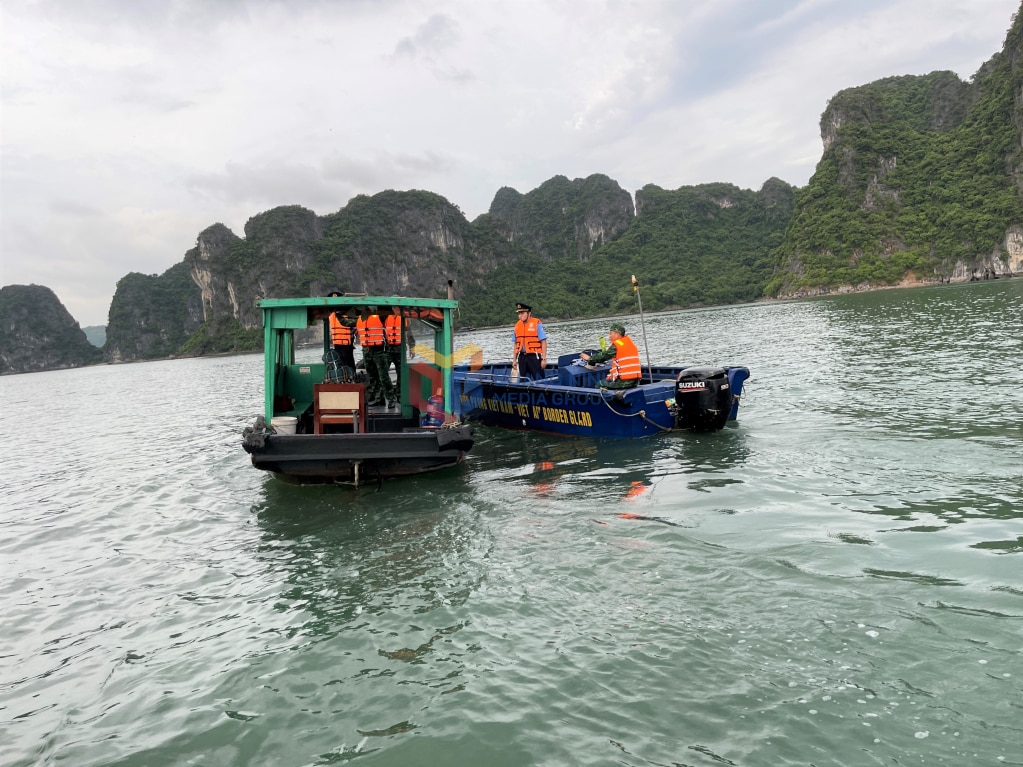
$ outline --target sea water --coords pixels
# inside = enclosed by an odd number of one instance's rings
[[[745,364],[752,370],[737,421],[718,433],[665,435],[639,441],[572,439],[478,428],[475,449],[458,469],[361,488],[290,486],[250,467],[240,434],[262,408],[260,355],[108,366],[0,378],[5,424],[0,477],[0,616],[0,763],[7,765],[475,765],[1023,765],[1023,279],[688,311],[618,317],[653,364]],[[596,346],[609,320],[548,324],[550,357]],[[506,328],[458,335],[495,361],[511,354],[511,330]]]

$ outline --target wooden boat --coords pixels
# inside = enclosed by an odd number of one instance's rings
[[[447,468],[458,464],[473,445],[472,429],[455,418],[451,382],[453,322],[454,300],[346,295],[320,298],[271,299],[261,301],[264,331],[264,412],[244,433],[243,446],[255,467],[292,482],[362,483]],[[396,408],[368,403],[365,372],[336,367],[330,342],[329,315],[336,310],[348,308],[351,316],[372,307],[399,312],[406,322],[402,332],[403,349],[409,346],[410,336],[415,338],[414,358],[404,354],[397,377],[402,384]],[[318,324],[323,324],[322,355],[319,362],[296,361],[296,333]]]
[[[719,430],[736,417],[743,386],[750,373],[745,366],[643,366],[641,383],[632,389],[616,390],[599,388],[599,382],[606,377],[611,363],[595,366],[583,365],[577,353],[560,356],[556,364],[547,364],[542,378],[535,380],[521,378],[513,372],[511,362],[483,365],[463,364],[455,367],[453,376],[457,413],[465,419],[492,426],[561,435],[606,438],[635,438],[682,430]]]

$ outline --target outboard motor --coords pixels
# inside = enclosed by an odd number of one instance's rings
[[[723,428],[729,417],[733,400],[726,370],[718,367],[692,367],[684,370],[677,377],[675,388],[675,426],[680,429],[717,430]]]

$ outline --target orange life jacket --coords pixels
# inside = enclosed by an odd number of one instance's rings
[[[385,330],[379,315],[373,314],[364,320],[360,317],[357,323],[357,327],[359,335],[360,343],[363,347],[380,347],[384,345],[385,341]]]
[[[389,346],[401,345],[402,318],[399,315],[391,314],[386,317],[384,322],[385,326],[386,342]]]
[[[352,345],[352,328],[341,323],[334,312],[329,316],[332,345],[339,346],[348,346]]]
[[[442,311],[438,309],[421,307],[402,307],[401,312],[406,318],[411,317],[440,323],[444,317]]]
[[[627,380],[640,379],[642,375],[639,351],[632,339],[627,336],[623,336],[613,341],[616,347],[616,355],[613,360],[607,379],[611,381],[620,379]]]
[[[527,353],[536,353],[538,354],[542,352],[542,345],[539,335],[539,327],[541,320],[535,317],[531,317],[526,321],[519,320],[516,324],[515,329],[515,345],[513,356],[517,356],[523,350]]]

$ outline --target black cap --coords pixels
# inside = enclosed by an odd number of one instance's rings
[[[343,293],[339,291],[335,290],[327,294],[327,297],[339,297],[343,296]]]
[[[520,302],[516,304],[516,312],[520,312],[524,311],[527,312],[532,312],[532,307],[526,304]]]

